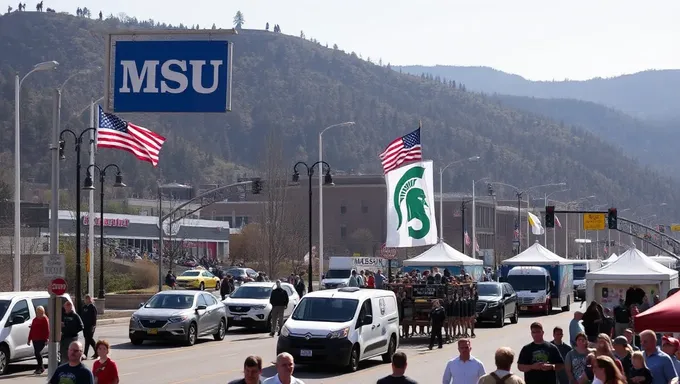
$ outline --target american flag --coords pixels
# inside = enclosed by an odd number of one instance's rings
[[[106,148],[118,149],[130,152],[140,160],[150,162],[155,168],[158,164],[160,151],[166,139],[162,136],[147,129],[130,123],[112,114],[105,113],[99,105],[99,126],[97,132],[97,147]]]
[[[467,230],[466,232],[465,230],[464,235],[465,246],[470,246],[471,244],[471,240],[469,236]]]
[[[561,222],[560,222],[558,217],[557,216],[556,214],[555,216],[555,224],[556,224],[558,228],[562,228]]]
[[[391,142],[387,147],[380,155],[380,157],[385,174],[395,169],[406,162],[422,160],[422,151],[420,139],[420,127],[414,131]]]
[[[475,247],[474,247],[476,252],[478,253],[480,252],[480,248],[477,240],[475,237]]]

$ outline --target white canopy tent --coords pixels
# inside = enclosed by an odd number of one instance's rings
[[[677,268],[678,260],[674,257],[668,256],[659,255],[655,256],[650,256],[649,258],[654,261],[671,269],[675,269]]]
[[[608,258],[605,260],[603,260],[603,265],[607,265],[612,263],[616,261],[617,260],[619,256],[614,253],[612,253],[609,258]]]
[[[434,267],[471,266],[483,266],[483,261],[468,256],[458,251],[444,242],[440,242],[423,253],[415,257],[403,261],[403,266],[408,267]]]
[[[568,259],[563,258],[544,247],[537,241],[536,243],[519,254],[511,258],[502,261],[501,265],[526,266],[552,265],[557,264],[573,264],[573,261]]]
[[[618,300],[625,297],[626,290],[631,287],[643,289],[648,296],[659,295],[662,300],[669,290],[678,286],[678,272],[668,268],[654,261],[634,247],[629,249],[612,262],[598,270],[587,273],[586,278],[587,285],[586,296],[587,301],[596,300],[605,306],[612,307],[618,304]]]

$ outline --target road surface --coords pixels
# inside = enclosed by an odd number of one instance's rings
[[[266,366],[262,376],[269,377],[276,373],[271,363],[275,358],[275,339],[264,333],[255,333],[236,328],[230,331],[224,341],[216,342],[209,338],[202,339],[194,347],[185,347],[167,344],[147,343],[138,347],[131,345],[127,337],[127,323],[98,327],[96,337],[108,340],[112,346],[112,358],[117,362],[123,383],[158,384],[177,384],[211,382],[225,382],[239,377],[245,356],[252,354],[262,356]],[[493,355],[499,346],[510,346],[517,354],[523,345],[531,341],[529,326],[532,321],[541,321],[546,331],[546,340],[552,340],[552,327],[561,326],[565,331],[565,337],[568,337],[568,324],[579,304],[573,304],[571,312],[554,314],[546,317],[522,316],[518,324],[512,325],[508,321],[503,329],[484,326],[476,331],[478,337],[472,340],[472,354],[483,362],[488,372],[495,370]],[[447,361],[458,354],[455,344],[445,345],[443,349],[430,351],[426,348],[426,340],[420,343],[404,342],[399,348],[407,353],[409,360],[407,375],[421,383],[439,383]],[[356,383],[375,383],[377,379],[390,373],[390,366],[377,359],[363,364],[361,370],[351,374],[314,367],[297,366],[294,375],[309,384]],[[45,383],[45,375],[38,377],[31,374],[35,366],[30,363],[9,366],[13,383]],[[87,360],[85,364],[91,367],[92,360]]]

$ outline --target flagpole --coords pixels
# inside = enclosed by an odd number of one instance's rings
[[[89,266],[88,275],[88,293],[90,297],[94,297],[94,233],[95,226],[94,209],[94,189],[90,189],[88,193],[88,251],[86,254],[88,258],[87,262]],[[95,163],[95,131],[91,129],[90,134],[89,157],[89,164],[88,171]],[[90,107],[90,119],[89,123],[91,128],[96,128],[95,124],[97,120],[95,116],[95,102],[92,100]],[[104,258],[100,256],[100,261]],[[100,291],[103,289],[100,286]],[[100,242],[104,240],[101,238]],[[80,186],[75,187],[80,188]]]
[[[530,201],[529,194],[527,191],[526,196],[526,201],[527,215],[526,213],[527,221],[527,237],[526,248],[528,248],[532,244],[530,240],[530,226],[528,222],[530,207]]]
[[[569,238],[569,234],[568,225],[569,219],[568,214],[565,214],[565,253],[564,257],[568,259]]]
[[[544,245],[547,249],[548,248],[547,237],[547,227],[546,230],[544,232]],[[547,207],[548,201],[548,196],[546,192],[544,195],[544,206]],[[554,226],[553,229],[554,231]]]

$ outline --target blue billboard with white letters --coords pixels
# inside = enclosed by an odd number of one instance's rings
[[[148,112],[169,113],[223,113],[230,110],[231,98],[231,47],[229,42],[224,40],[153,40],[141,41],[129,40],[115,42],[110,53],[110,69],[108,110],[114,113]]]

